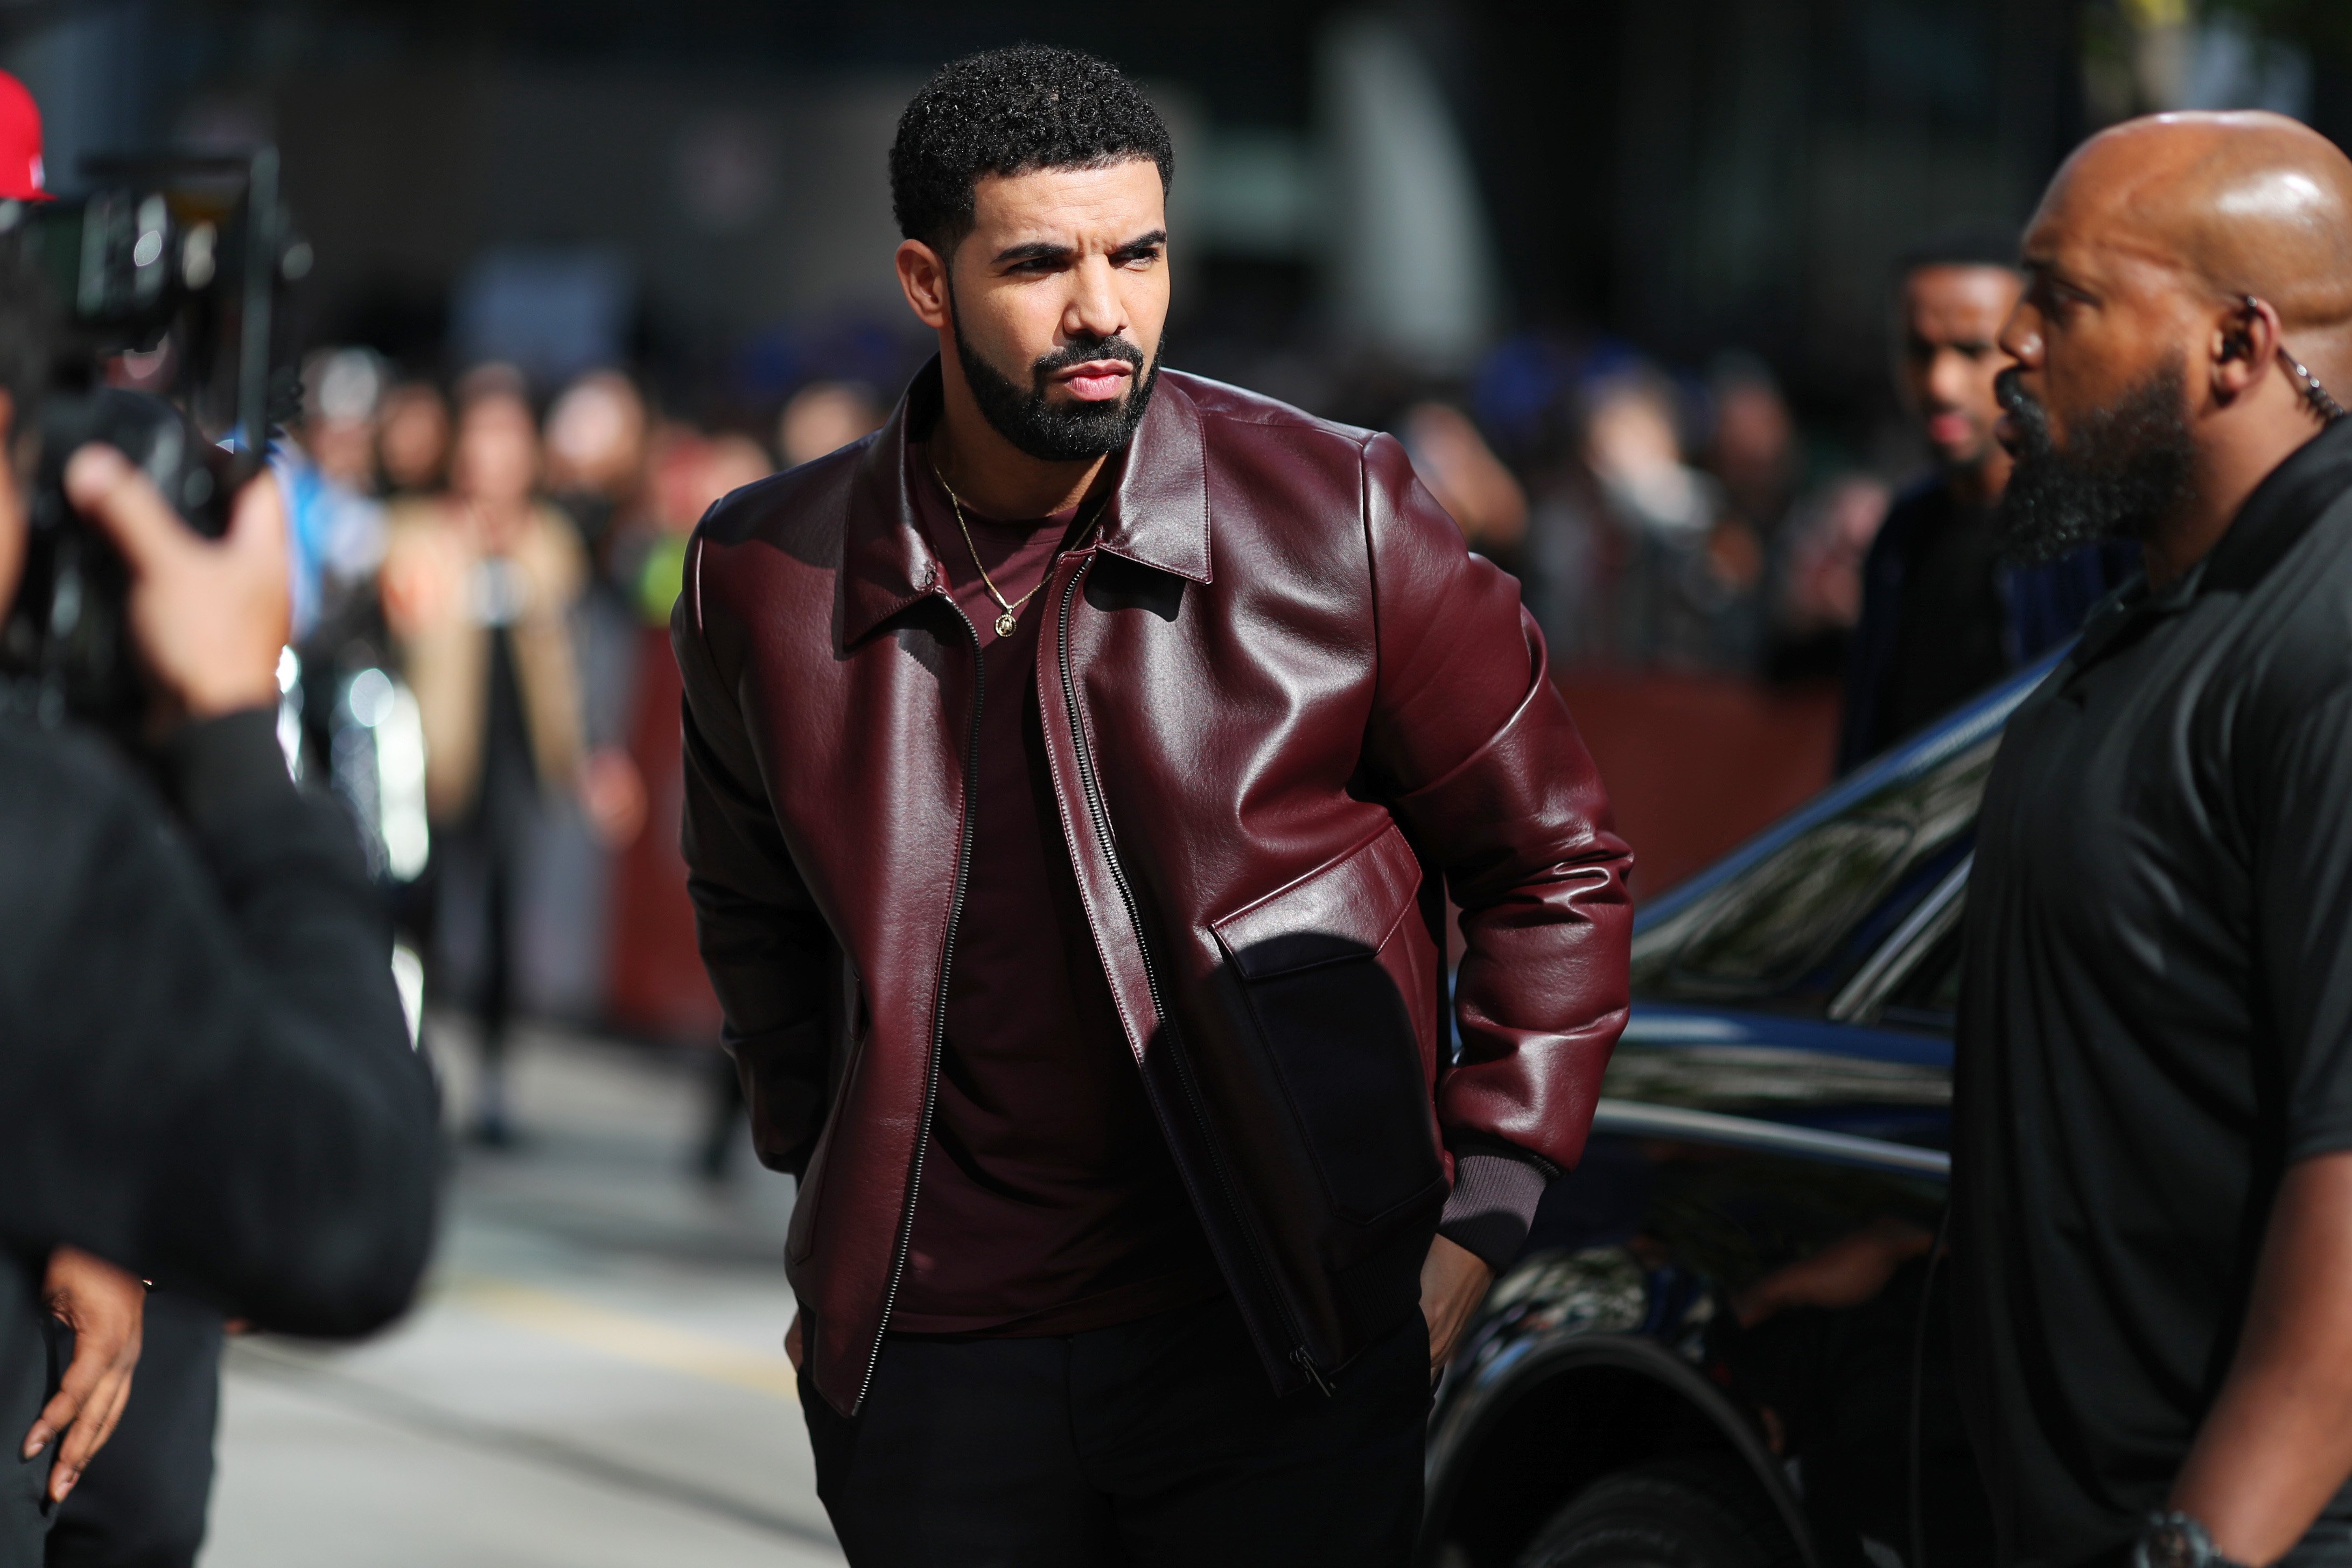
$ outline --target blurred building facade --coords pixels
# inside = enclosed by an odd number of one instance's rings
[[[1804,406],[1840,406],[1876,395],[1886,261],[1924,230],[1964,217],[2017,221],[2063,152],[2100,119],[2169,103],[2276,101],[2340,132],[2352,119],[2352,92],[2319,7],[2257,0],[1411,0],[1381,8],[1292,0],[1041,15],[1006,3],[566,0],[81,0],[0,4],[0,60],[30,82],[50,115],[53,179],[70,187],[80,153],[132,143],[277,141],[319,260],[309,300],[314,337],[528,359],[530,323],[483,326],[501,300],[538,299],[540,339],[713,363],[785,322],[897,318],[882,158],[898,106],[932,65],[964,49],[1032,36],[1104,52],[1152,85],[1178,132],[1182,286],[1176,353],[1226,371],[1304,350],[1457,369],[1496,335],[1528,322],[1602,331],[1693,363],[1727,346],[1762,354]],[[2299,26],[2316,47],[2278,47]]]

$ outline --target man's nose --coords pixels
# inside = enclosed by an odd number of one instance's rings
[[[1958,406],[1969,401],[1970,384],[1969,361],[1958,350],[1945,348],[1937,350],[1930,361],[1927,379],[1927,387],[1931,402],[1944,407]]]
[[[2037,314],[2021,302],[2012,312],[2005,323],[1998,340],[1999,346],[2006,355],[2022,364],[2038,367],[2042,355],[2043,342]]]
[[[1123,306],[1114,284],[1113,270],[1107,257],[1088,257],[1072,270],[1073,290],[1061,324],[1066,334],[1076,341],[1120,335],[1127,323]]]

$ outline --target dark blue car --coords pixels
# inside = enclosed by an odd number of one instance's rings
[[[2004,723],[2046,667],[2032,669],[1844,781],[1700,876],[1643,908],[1633,936],[1634,1010],[1609,1073],[1585,1161],[1548,1194],[1526,1256],[1497,1282],[1446,1379],[1432,1419],[1423,1568],[1939,1568],[1990,1560],[1992,1531],[1951,1388],[1947,1277],[1940,1262],[1961,917],[1979,799]]]

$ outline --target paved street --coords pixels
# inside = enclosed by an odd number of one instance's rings
[[[220,1464],[205,1568],[600,1568],[657,1563],[782,1568],[841,1562],[818,1500],[781,1333],[792,1309],[779,1263],[792,1184],[758,1169],[743,1146],[732,1184],[711,1187],[688,1172],[688,1156],[703,1115],[703,1063],[542,1031],[519,1043],[513,1100],[528,1142],[513,1152],[463,1152],[453,1177],[440,1256],[418,1310],[391,1332],[354,1349],[255,1339],[233,1346],[225,1380]],[[436,1036],[454,1107],[467,1104],[470,1054],[455,1026]]]

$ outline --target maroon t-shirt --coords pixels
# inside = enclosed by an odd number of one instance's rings
[[[888,1325],[893,1331],[1010,1336],[1066,1334],[1129,1321],[1211,1296],[1223,1289],[1140,1084],[1078,902],[1044,753],[1036,677],[1038,639],[1055,614],[1043,593],[1022,605],[1011,636],[996,635],[999,609],[973,565],[974,548],[1001,592],[1015,602],[1045,579],[1076,512],[1009,524],[965,511],[969,547],[921,447],[909,444],[910,489],[950,593],[979,635],[983,686],[971,858],[947,995],[944,1047],[905,1272]]]

